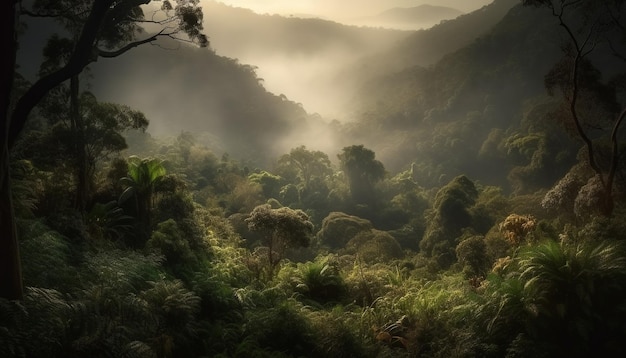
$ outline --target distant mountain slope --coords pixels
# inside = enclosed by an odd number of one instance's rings
[[[253,58],[284,55],[297,56],[313,56],[328,52],[339,52],[348,53],[356,56],[377,51],[388,46],[405,37],[407,33],[402,31],[348,26],[335,22],[317,18],[303,17],[287,17],[276,15],[258,14],[248,9],[233,7],[214,1],[205,1],[203,5],[205,31],[210,38],[212,46],[220,54],[246,61]]]
[[[447,54],[471,44],[474,40],[490,31],[496,24],[500,22],[512,7],[518,4],[520,0],[495,0],[494,2],[476,11],[462,15],[452,20],[441,23],[429,29],[414,32],[396,44],[390,51],[382,52],[374,56],[364,59],[359,66],[361,71],[366,70],[369,74],[391,73],[415,65],[427,66],[433,64]]]
[[[345,102],[344,96],[349,97],[335,81],[338,77],[335,71],[346,67],[363,57],[388,49],[410,33],[402,31],[349,26],[326,20],[311,18],[283,17],[276,15],[261,15],[246,9],[232,7],[212,1],[203,2],[205,31],[210,39],[212,48],[221,55],[238,59],[243,63],[254,65],[268,90],[278,94],[284,94],[291,99],[304,105],[308,110],[324,114],[334,113],[339,103]]]
[[[445,56],[435,64],[429,67],[415,66],[373,79],[357,95],[361,115],[350,131],[356,139],[372,147],[389,168],[397,169],[410,165],[412,161],[419,163],[422,181],[434,186],[442,178],[450,178],[462,173],[469,175],[485,183],[506,186],[507,182],[516,178],[510,174],[517,165],[521,167],[516,171],[526,176],[527,184],[548,185],[559,176],[575,156],[576,150],[571,151],[571,143],[562,138],[564,133],[543,117],[550,107],[545,99],[544,76],[560,56],[560,40],[553,18],[547,13],[516,5],[492,29],[469,45]],[[531,133],[544,133],[531,140],[546,146],[526,149],[531,156],[534,150],[543,151],[538,162],[529,165],[527,157],[507,158],[506,143],[517,135],[523,138]],[[549,133],[550,139],[540,139],[545,133]]]
[[[213,138],[211,143],[205,143],[219,155],[227,151],[233,158],[251,161],[258,164],[269,165],[279,155],[286,153],[292,147],[287,141],[292,138],[299,138],[302,132],[313,130],[315,118],[311,118],[301,106],[285,97],[268,92],[256,75],[252,66],[240,64],[237,60],[217,55],[210,50],[183,46],[175,50],[167,50],[154,46],[140,46],[124,56],[108,61],[99,61],[92,66],[92,72],[96,80],[92,85],[92,91],[102,100],[125,104],[145,113],[150,122],[148,132],[161,136],[175,136],[187,130],[195,134],[208,133],[208,137]]]
[[[444,20],[448,20],[453,19],[464,13],[460,10],[448,7],[425,4],[414,7],[398,7],[387,10],[377,15],[357,20],[364,25],[379,26],[385,26],[393,28],[428,28],[439,23]]]
[[[426,22],[447,19],[453,18],[464,13],[458,9],[442,6],[438,6],[425,4],[414,7],[406,8],[396,8],[390,9],[379,14],[376,18],[387,21],[419,22]]]
[[[500,22],[512,7],[518,4],[519,0],[495,0],[494,2],[478,10],[441,23],[429,29],[414,32],[402,40],[398,41],[389,51],[382,51],[377,54],[365,57],[338,72],[336,82],[342,86],[342,91],[346,93],[358,93],[358,88],[367,82],[380,77],[389,76],[414,66],[429,66],[434,64],[446,55],[454,52],[473,43],[477,39],[492,30],[494,26]],[[353,98],[345,101],[344,108],[349,112],[355,109],[354,100],[358,105],[360,93]]]

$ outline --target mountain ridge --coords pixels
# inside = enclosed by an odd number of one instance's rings
[[[394,24],[403,25],[417,25],[425,29],[443,21],[453,19],[465,13],[457,9],[449,7],[427,4],[423,4],[412,7],[394,7],[379,13],[373,16],[364,17],[360,19],[362,23],[385,25],[393,26]]]

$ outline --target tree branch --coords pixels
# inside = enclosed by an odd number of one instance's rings
[[[45,76],[36,81],[17,102],[14,110],[11,116],[10,126],[8,132],[9,150],[15,143],[18,136],[23,129],[30,113],[37,103],[53,88],[75,75],[79,74],[89,63],[93,62],[96,58],[93,53],[93,47],[103,20],[107,12],[115,0],[99,0],[93,2],[89,15],[83,27],[77,42],[75,49],[67,63],[64,67]]]
[[[623,121],[626,116],[626,108],[624,108],[617,120],[613,128],[611,136],[612,149],[611,164],[609,174],[607,180],[607,195],[611,195],[613,187],[614,178],[616,174],[619,161],[619,151],[618,132],[621,125]]]
[[[170,34],[165,34],[164,29],[155,34],[145,39],[137,41],[130,43],[119,49],[114,51],[108,51],[97,49],[97,55],[104,58],[112,58],[117,57],[134,48],[144,44],[152,42],[157,40],[158,36],[167,36]]]

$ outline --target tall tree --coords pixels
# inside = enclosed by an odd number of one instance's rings
[[[9,299],[20,299],[23,294],[20,260],[10,185],[9,156],[10,150],[9,142],[10,138],[10,123],[9,119],[10,113],[11,92],[13,85],[17,49],[16,10],[18,0],[8,0],[2,2],[1,7],[2,16],[1,27],[2,48],[4,49],[5,63],[1,73],[0,84],[2,91],[0,95],[0,104],[2,112],[0,116],[0,240],[0,296]]]
[[[3,88],[6,92],[2,97],[3,105],[0,168],[0,200],[0,260],[2,264],[0,275],[0,297],[18,299],[23,296],[15,222],[12,208],[9,169],[10,151],[17,138],[22,131],[32,110],[48,92],[60,84],[81,73],[85,67],[101,58],[112,58],[117,57],[140,45],[154,42],[161,38],[167,38],[192,42],[202,46],[208,46],[208,40],[202,32],[202,11],[198,0],[176,0],[174,6],[170,0],[35,0],[32,9],[21,8],[20,14],[25,16],[54,18],[76,35],[72,50],[62,66],[38,79],[10,108],[9,101],[17,48],[15,22],[17,0],[3,2],[3,45],[9,56],[8,67],[4,69]],[[145,6],[158,1],[162,5],[151,17],[144,16]],[[142,26],[148,24],[161,29],[144,35]]]
[[[306,191],[308,190],[312,179],[318,177],[324,178],[327,175],[332,174],[331,164],[330,160],[326,154],[320,151],[313,151],[307,150],[305,146],[300,146],[293,149],[292,148],[289,154],[286,154],[281,157],[278,162],[280,172],[287,172],[291,170],[294,170],[301,183],[301,190]]]
[[[617,101],[614,88],[600,82],[600,72],[593,66],[592,56],[605,56],[612,53],[622,64],[626,63],[623,41],[626,30],[624,19],[626,15],[626,2],[622,0],[609,1],[599,0],[522,0],[523,4],[527,6],[543,7],[549,9],[566,35],[566,42],[563,47],[565,56],[546,77],[546,85],[549,91],[560,88],[566,105],[564,110],[575,135],[583,142],[586,149],[588,164],[595,174],[594,181],[598,182],[600,187],[596,191],[599,198],[599,212],[603,215],[611,217],[614,207],[613,190],[620,159],[618,133],[626,115],[626,105]],[[610,145],[609,159],[605,165],[600,157],[601,151],[599,142],[593,133],[600,126],[608,128]],[[599,121],[597,117],[606,117]]]
[[[313,230],[313,226],[307,214],[300,210],[295,210],[285,207],[274,209],[268,204],[256,206],[246,221],[250,230],[259,232],[268,248],[268,257],[269,279],[273,277],[276,268],[284,256],[285,250],[289,247],[305,247],[309,245],[311,235]]]
[[[341,168],[344,172],[349,188],[351,196],[355,203],[360,203],[371,204],[373,200],[374,185],[379,181],[383,179],[386,173],[383,164],[379,161],[375,159],[375,153],[371,150],[366,148],[362,145],[355,145],[343,148],[342,152],[338,156]]]
[[[151,213],[153,205],[153,195],[155,187],[162,179],[165,175],[166,171],[162,161],[156,158],[146,158],[142,159],[136,156],[131,156],[128,160],[128,176],[121,179],[126,188],[120,197],[120,202],[124,202],[130,198],[133,198],[137,215],[141,228],[140,236],[134,246],[142,247],[150,236],[152,224],[151,221]]]

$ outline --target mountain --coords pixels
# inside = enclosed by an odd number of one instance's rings
[[[357,71],[361,65],[359,58],[367,58],[367,53],[378,51],[378,58],[398,56],[409,43],[429,43],[448,23],[461,23],[455,27],[463,31],[466,36],[468,26],[476,22],[487,23],[501,13],[504,0],[497,1],[476,14],[469,14],[442,24],[430,30],[410,35],[407,32],[365,29],[317,19],[283,18],[278,16],[259,15],[247,10],[211,2],[205,5],[206,32],[209,34],[213,50],[197,49],[183,45],[171,51],[156,46],[139,47],[124,56],[110,61],[100,61],[92,67],[95,78],[100,79],[92,87],[100,99],[126,104],[145,112],[151,121],[150,132],[158,135],[179,133],[180,131],[208,132],[213,143],[208,143],[217,153],[228,152],[235,157],[268,162],[291,148],[304,143],[312,149],[328,151],[331,155],[341,145],[352,142],[352,138],[339,141],[336,138],[337,126],[330,130],[327,121],[309,113],[320,111],[314,104],[354,97],[356,88],[368,88],[362,84],[376,83],[374,71]],[[387,97],[377,86],[356,96],[374,103]],[[310,103],[294,97],[288,90],[296,87],[300,92],[307,91],[305,99],[311,98]],[[390,82],[394,87],[388,93],[395,93],[403,84]],[[230,55],[238,54],[251,61],[236,59]],[[267,68],[278,72],[268,74]],[[339,75],[340,70],[352,70]],[[402,159],[390,163],[405,163]],[[285,80],[277,83],[276,76]],[[348,84],[361,83],[362,87]],[[230,51],[228,56],[220,51]]]
[[[494,27],[468,45],[444,56],[431,66],[413,66],[375,78],[363,86],[357,95],[359,116],[346,132],[356,141],[372,148],[389,169],[394,170],[411,167],[415,178],[425,185],[438,185],[460,174],[465,174],[485,184],[500,186],[516,192],[532,192],[550,186],[566,172],[575,161],[579,146],[550,115],[556,108],[556,101],[547,95],[544,86],[544,77],[556,62],[562,57],[561,46],[562,37],[551,14],[519,5],[513,7]],[[601,67],[605,73],[611,67]]]
[[[261,15],[247,9],[232,7],[213,1],[203,2],[205,32],[209,36],[212,48],[221,55],[237,59],[242,63],[254,65],[260,78],[264,78],[264,86],[269,90],[278,94],[284,94],[291,99],[304,105],[307,109],[326,115],[335,115],[340,104],[349,98],[349,94],[342,90],[343,83],[337,83],[337,69],[348,67],[362,57],[385,51],[410,34],[405,31],[351,26],[316,18],[283,17],[276,15]]]
[[[92,66],[91,73],[97,80],[90,85],[92,90],[100,100],[128,105],[143,112],[150,121],[149,133],[160,136],[174,136],[186,131],[209,139],[205,144],[218,155],[228,153],[234,158],[249,161],[259,165],[269,165],[277,156],[286,153],[292,146],[288,141],[298,138],[302,142],[301,133],[314,133],[318,124],[318,119],[310,115],[298,104],[281,95],[276,95],[264,89],[263,82],[256,74],[253,66],[242,64],[235,59],[217,55],[212,50],[181,46],[173,51],[154,46],[140,46],[124,56],[108,61],[99,61]]]
[[[405,37],[407,32],[395,30],[348,26],[320,18],[258,14],[248,9],[229,6],[215,1],[204,1],[203,6],[205,31],[210,39],[212,48],[222,55],[239,59],[244,62],[258,57],[294,56],[317,56],[321,53],[338,52],[357,56],[378,51]]]
[[[445,20],[453,19],[463,14],[460,10],[448,7],[424,4],[414,7],[398,7],[387,10],[377,15],[360,19],[359,22],[364,25],[390,27],[390,28],[411,29],[428,28]]]
[[[351,64],[349,68],[342,69],[341,83],[355,83],[346,79],[360,77],[362,81],[357,82],[359,86],[366,80],[398,72],[413,66],[429,66],[434,64],[447,54],[451,53],[471,44],[480,37],[491,31],[494,26],[500,22],[513,6],[519,4],[519,0],[495,0],[490,4],[470,13],[462,15],[452,20],[443,22],[431,28],[413,32],[401,40],[395,43],[390,50],[380,52],[371,56],[366,56],[356,63]],[[353,91],[353,89],[346,89],[346,91]]]

